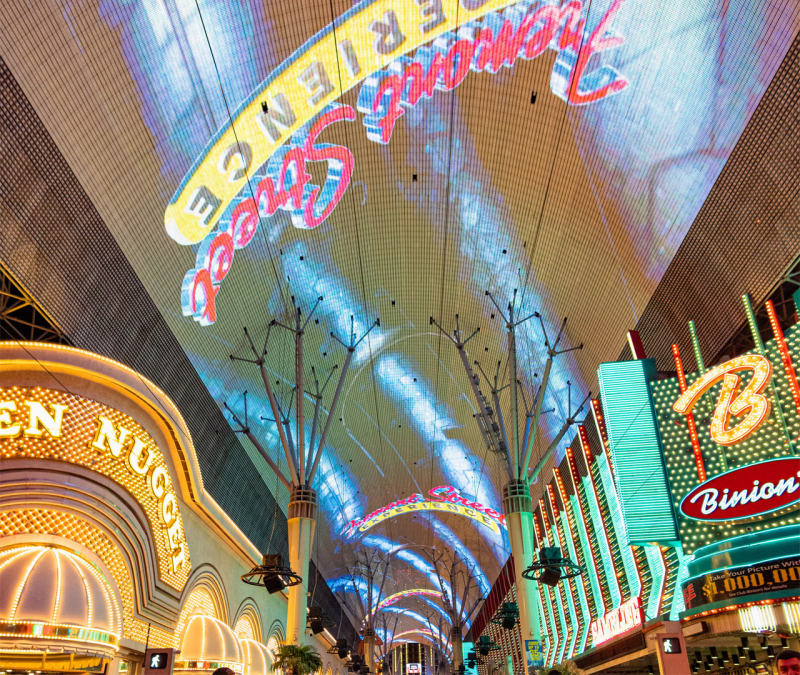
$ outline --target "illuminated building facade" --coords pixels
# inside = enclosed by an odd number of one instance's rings
[[[362,619],[380,614],[381,637],[367,626],[369,645],[395,637],[439,645],[445,663],[484,634],[497,645],[476,668],[524,675],[571,660],[597,673],[618,657],[642,675],[657,665],[651,636],[680,624],[702,632],[684,636],[703,671],[720,622],[789,635],[797,620],[792,560],[778,568],[768,548],[793,543],[790,472],[800,391],[792,374],[796,336],[783,317],[784,345],[765,323],[764,348],[714,371],[744,316],[731,300],[748,291],[759,308],[800,252],[795,196],[800,193],[800,151],[794,122],[800,103],[800,0],[206,0],[3,0],[0,36],[0,269],[0,324],[16,316],[16,330],[0,339],[39,341],[53,338],[131,367],[175,404],[152,405],[162,436],[118,400],[48,382],[11,382],[1,414],[3,482],[24,462],[39,462],[53,492],[29,501],[23,480],[8,489],[4,537],[61,537],[104,572],[109,584],[84,586],[79,630],[103,633],[70,666],[140,663],[145,645],[187,645],[178,666],[228,662],[247,672],[266,668],[283,599],[247,595],[236,579],[264,554],[280,554],[306,577],[293,591],[283,639],[304,641],[306,599],[337,625],[328,632],[356,647]],[[557,549],[587,574],[552,585],[502,587],[504,575],[527,566],[537,549]],[[73,569],[70,555],[37,550],[8,564],[9,620],[29,601],[19,579]],[[376,607],[350,572],[363,552],[386,557],[390,574]],[[469,598],[453,601],[428,552],[448,552],[469,575]],[[35,616],[41,628],[62,630],[63,597],[53,592]],[[85,525],[94,485],[107,489],[91,508],[113,505],[122,516]],[[491,620],[516,600],[523,628],[519,634]],[[741,668],[767,652],[753,639],[736,647]],[[652,361],[626,345],[625,331],[636,327]],[[58,328],[41,330],[26,314],[34,306]],[[314,314],[297,340],[285,329]],[[701,345],[715,363],[690,365]],[[326,675],[347,666],[324,655]],[[202,636],[217,635],[213,660]],[[88,487],[67,490],[54,476]]]
[[[680,634],[688,647],[687,667],[696,673],[769,664],[779,649],[798,645],[800,584],[800,461],[796,444],[800,429],[800,412],[795,364],[800,354],[800,331],[797,324],[782,329],[771,303],[767,304],[771,337],[754,332],[755,350],[705,368],[692,322],[694,358],[700,365],[698,372],[686,373],[678,345],[673,346],[675,373],[656,373],[654,363],[639,352],[633,360],[602,364],[598,371],[601,394],[561,460],[531,490],[539,498],[534,523],[538,548],[556,546],[587,573],[552,585],[538,582],[544,666],[571,661],[592,673],[611,663],[654,664],[663,635]],[[515,662],[528,657],[515,630],[507,631],[490,622],[501,602],[514,602],[514,587],[501,575],[473,627],[473,638],[488,634],[503,649],[487,661],[511,654]],[[748,298],[744,297],[752,328],[755,324]],[[491,672],[485,661],[477,671]]]
[[[392,651],[388,658],[390,665],[391,673],[399,675],[435,675],[446,670],[446,660],[438,649],[431,644],[409,641],[404,643],[402,637],[395,641],[400,643]],[[413,635],[407,636],[413,640]]]
[[[260,561],[260,553],[206,492],[191,438],[179,409],[156,385],[121,364],[92,353],[57,344],[4,342],[0,348],[0,603],[0,663],[10,670],[142,672],[146,647],[167,650],[174,671],[210,672],[223,664],[244,675],[264,675],[269,672],[279,643],[285,639],[286,599],[283,594],[252,593],[239,577]],[[318,641],[323,651],[334,642],[330,636]]]

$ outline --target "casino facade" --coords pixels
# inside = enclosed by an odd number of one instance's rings
[[[3,0],[0,19],[0,675],[799,675],[800,654],[800,0]]]
[[[279,644],[285,639],[286,600],[282,593],[257,595],[238,579],[260,561],[259,551],[206,492],[190,433],[178,408],[155,384],[119,362],[79,349],[48,343],[8,342],[2,345],[2,436],[0,586],[3,628],[0,632],[0,661],[10,671],[142,672],[146,650],[168,654],[173,671],[210,672],[224,665],[241,674],[269,673]],[[340,669],[326,653],[327,668]]]

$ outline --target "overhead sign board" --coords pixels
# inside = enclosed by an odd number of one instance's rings
[[[422,494],[416,493],[404,499],[393,502],[372,512],[360,519],[355,519],[349,522],[343,533],[348,537],[354,537],[358,532],[363,532],[383,521],[407,513],[418,511],[432,510],[452,513],[468,517],[487,527],[497,534],[506,527],[504,515],[480,503],[471,501],[461,495],[456,488],[448,485],[433,487],[428,493],[430,498],[426,499]]]
[[[640,596],[635,596],[618,607],[606,613],[603,617],[592,622],[590,627],[594,647],[642,624],[644,620]]]
[[[800,588],[800,555],[787,558],[712,572],[692,579],[682,585],[684,602],[686,609],[693,609],[702,605],[724,601],[734,604],[746,601],[749,596],[780,591],[786,591],[795,594]]]

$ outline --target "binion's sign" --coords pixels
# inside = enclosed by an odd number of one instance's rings
[[[746,354],[732,359],[709,370],[690,386],[673,404],[673,411],[687,415],[704,394],[721,380],[722,389],[712,417],[710,432],[712,438],[717,444],[728,446],[738,444],[756,431],[769,415],[771,407],[769,400],[763,393],[772,378],[773,371],[771,361],[760,354]],[[740,392],[740,373],[744,371],[752,371],[752,377]],[[744,414],[743,419],[731,428],[730,419]]]
[[[592,622],[590,627],[594,647],[642,624],[644,619],[642,610],[640,597],[636,596],[628,600],[619,607],[608,612],[602,617]]]
[[[238,251],[250,245],[262,220],[281,210],[288,212],[295,228],[314,229],[329,217],[347,190],[355,164],[349,148],[316,141],[329,125],[356,120],[356,109],[334,102],[347,91],[360,86],[356,107],[363,117],[367,138],[381,144],[389,143],[397,120],[411,107],[438,91],[450,91],[459,86],[470,72],[493,74],[515,65],[518,59],[531,60],[553,50],[556,54],[550,80],[551,91],[571,105],[587,105],[625,90],[629,80],[604,61],[603,55],[625,43],[612,24],[625,0],[614,0],[604,14],[587,26],[588,3],[524,0],[515,3],[504,0],[364,0],[305,43],[268,76],[235,112],[232,121],[214,136],[173,197],[165,212],[165,230],[180,245],[197,245],[195,266],[186,273],[182,286],[182,312],[205,326],[217,319],[216,297]],[[309,164],[324,161],[328,169],[320,185],[313,184]]]
[[[681,502],[680,510],[683,515],[694,520],[711,521],[726,521],[747,520],[788,508],[800,502],[800,457],[782,458],[742,467],[720,474],[694,488]]]

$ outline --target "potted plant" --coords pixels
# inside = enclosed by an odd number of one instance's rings
[[[576,668],[573,663],[567,661],[562,664],[556,664],[550,667],[541,668],[536,670],[536,675],[549,675],[553,674],[558,675],[578,675],[579,672]]]
[[[318,672],[322,667],[322,660],[317,652],[309,646],[290,645],[280,646],[275,657],[272,667],[272,672],[281,671],[286,675],[311,675]]]

